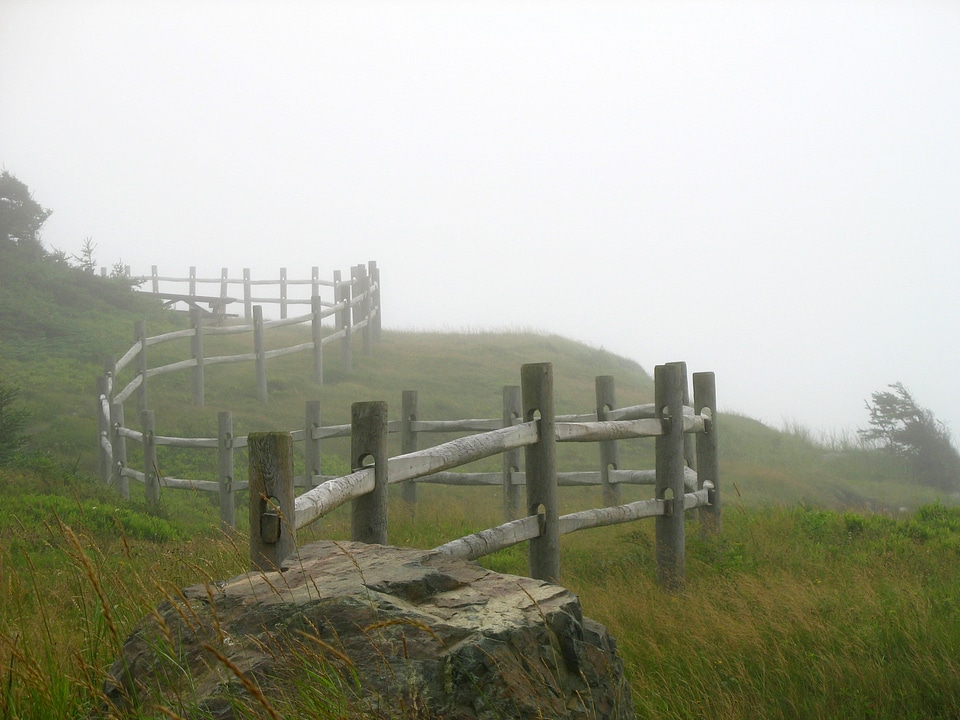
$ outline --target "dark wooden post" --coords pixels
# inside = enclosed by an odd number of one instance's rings
[[[382,337],[381,302],[380,272],[378,267],[376,261],[369,261],[369,271],[371,283],[375,286],[372,299],[372,309],[374,313],[373,324],[373,342],[380,343]]]
[[[190,315],[194,333],[191,339],[191,354],[196,363],[193,369],[193,401],[196,406],[204,407],[204,363],[203,330],[202,311],[198,308],[191,308]]]
[[[706,481],[713,485],[713,489],[709,491],[710,505],[701,512],[701,530],[706,533],[718,533],[722,530],[721,515],[721,492],[719,478],[718,436],[717,426],[718,416],[716,400],[715,376],[713,372],[693,373],[694,401],[695,413],[709,416],[704,433],[697,434],[696,447],[698,478],[698,485],[702,489]]]
[[[375,472],[375,486],[372,491],[352,501],[351,536],[352,541],[374,544],[388,544],[387,503],[388,496],[387,477],[388,454],[387,447],[387,403],[382,401],[356,403],[352,405],[351,449],[352,469],[356,471],[372,464]]]
[[[225,530],[235,527],[236,522],[235,513],[235,501],[233,484],[234,474],[234,446],[232,413],[228,411],[220,411],[218,415],[218,455],[219,477],[219,498],[221,529]]]
[[[402,393],[401,444],[401,454],[416,452],[418,448],[417,434],[413,429],[413,423],[418,420],[418,393],[414,390],[407,390]],[[401,482],[401,492],[403,500],[410,509],[415,509],[417,501],[417,485],[413,480]]]
[[[529,542],[529,562],[531,578],[559,583],[560,569],[559,546],[559,522],[557,492],[555,419],[553,399],[553,376],[551,363],[525,364],[521,369],[521,386],[524,421],[538,420],[539,438],[537,443],[525,447],[527,514],[541,516],[541,534]]]
[[[109,408],[110,382],[110,377],[106,374],[97,377],[96,411],[98,422],[98,473],[101,481],[106,485],[111,485],[113,472],[113,454],[109,412],[104,412],[105,407]]]
[[[621,495],[619,483],[610,483],[610,471],[619,469],[620,460],[617,440],[606,440],[599,443],[601,485],[603,502],[606,507],[612,507],[621,505]],[[597,416],[599,422],[607,421],[609,411],[616,407],[615,396],[615,385],[613,376],[598,376],[595,381]]]
[[[258,398],[261,403],[266,404],[268,400],[264,343],[264,333],[262,313],[262,306],[258,305],[253,307],[254,354],[255,355],[257,380],[258,386]]]
[[[280,288],[280,315],[281,319],[287,318],[287,268],[280,268],[280,278],[279,282]]]
[[[147,381],[147,349],[145,320],[135,320],[135,342],[140,343],[140,349],[136,357],[136,371],[141,381],[139,386],[136,391],[138,413],[141,413],[148,409]]]
[[[321,425],[321,402],[315,400],[306,402],[305,413],[305,442],[304,446],[305,458],[305,469],[308,487],[319,484],[317,477],[322,475],[322,455],[321,440],[317,435]]]
[[[249,468],[249,491],[250,559],[253,570],[270,571],[279,569],[282,562],[296,551],[296,534],[292,435],[284,432],[252,433],[248,436]]]
[[[323,364],[322,329],[322,306],[320,294],[314,294],[311,298],[311,330],[313,346],[313,351],[312,355],[313,363],[313,380],[318,385],[323,385]]]
[[[515,448],[502,453],[503,485],[503,508],[505,521],[516,520],[520,513],[521,503],[521,493],[519,484],[516,484],[514,474],[520,472],[523,453],[520,448]],[[520,386],[503,386],[503,399],[502,422],[504,427],[510,427],[515,421],[520,419],[522,413],[521,390]]]
[[[160,507],[160,492],[159,475],[156,446],[154,418],[154,412],[146,409],[141,415],[143,439],[145,494],[147,505],[154,508]]]
[[[122,404],[114,402],[110,406],[111,428],[113,444],[114,487],[124,499],[129,499],[129,479],[123,473],[127,465],[126,438],[121,434],[121,430],[124,426],[124,412]]]
[[[252,300],[251,277],[251,273],[249,268],[243,268],[243,284],[244,306],[244,317],[248,322],[252,317]]]
[[[684,457],[681,370],[675,363],[655,367],[655,394],[656,416],[661,421],[664,433],[656,437],[656,498],[666,501],[666,514],[656,517],[656,550],[659,582],[665,589],[680,590],[684,587],[685,575]]]

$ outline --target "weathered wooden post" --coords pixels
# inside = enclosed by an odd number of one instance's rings
[[[402,391],[401,446],[401,453],[405,454],[417,451],[418,447],[417,435],[413,428],[413,424],[418,420],[418,393],[414,390]],[[401,482],[401,494],[404,501],[411,510],[415,509],[417,501],[417,484],[411,480]]]
[[[619,469],[620,460],[617,440],[606,440],[599,443],[601,485],[603,502],[606,507],[612,507],[621,505],[620,484],[610,482],[610,471]],[[615,384],[613,376],[598,376],[595,380],[596,404],[598,421],[603,422],[608,419],[608,413],[616,407],[615,396]]]
[[[682,403],[685,408],[692,406],[690,395],[687,366],[686,362],[682,361],[678,361],[670,364],[677,365],[680,370],[681,376],[680,380],[682,391]],[[691,434],[688,433],[684,435],[684,460],[687,467],[696,469],[695,441]]]
[[[296,534],[292,436],[285,432],[268,432],[264,433],[251,433],[248,437],[249,467],[249,491],[250,557],[252,570],[268,571],[277,570],[285,559],[296,551]]]
[[[225,531],[236,526],[235,512],[235,500],[233,484],[234,476],[234,446],[232,413],[228,411],[220,411],[218,415],[218,440],[219,500],[221,529]]]
[[[321,406],[320,401],[307,401],[305,408],[305,440],[304,444],[305,460],[305,470],[307,477],[307,486],[311,487],[319,483],[318,477],[322,475],[321,439],[319,435],[321,424]]]
[[[136,373],[140,379],[140,383],[136,391],[138,413],[141,413],[148,409],[147,381],[147,342],[145,320],[135,320],[135,343],[139,343],[139,349],[136,358]]]
[[[196,266],[189,266],[189,283],[188,285],[189,289],[188,294],[192,297],[196,296]]]
[[[244,317],[248,322],[252,317],[252,300],[251,277],[251,273],[249,268],[243,268],[243,285],[244,307]]]
[[[557,494],[555,417],[553,399],[553,376],[551,363],[524,364],[521,369],[521,386],[524,422],[538,420],[539,439],[536,443],[525,447],[527,514],[541,517],[541,531],[539,536],[529,541],[529,562],[531,578],[559,583],[560,571],[559,544],[559,522]]]
[[[158,265],[151,265],[152,291],[155,295],[159,293]]]
[[[266,361],[264,349],[264,333],[262,313],[262,306],[258,305],[253,307],[253,317],[254,351],[255,357],[258,388],[258,396],[259,400],[262,404],[266,404],[268,400],[266,372]]]
[[[361,295],[361,301],[353,307],[353,325],[363,323],[362,334],[362,353],[366,356],[372,353],[371,340],[369,280],[365,265],[357,265],[352,268],[352,277],[355,287],[355,295]]]
[[[374,288],[372,299],[372,307],[374,315],[373,322],[373,341],[379,344],[382,338],[381,299],[380,274],[376,261],[369,261],[369,270],[371,283]]]
[[[695,413],[709,416],[704,432],[697,434],[696,445],[698,484],[701,490],[708,481],[714,487],[709,491],[710,505],[700,513],[702,533],[717,533],[721,531],[721,492],[719,478],[718,432],[717,427],[718,416],[716,400],[715,374],[711,372],[693,373]]]
[[[281,319],[287,319],[287,270],[285,267],[280,269],[279,291],[280,297],[280,315]]]
[[[113,438],[114,487],[124,499],[129,499],[129,478],[123,474],[127,464],[126,437],[120,432],[124,425],[124,412],[122,403],[113,402],[110,406],[111,433]]]
[[[505,522],[517,519],[520,513],[521,501],[521,494],[520,485],[515,482],[515,474],[519,472],[521,468],[522,452],[520,447],[505,451],[502,455],[503,489],[503,506]],[[509,427],[522,416],[521,386],[503,386],[503,397],[502,422],[504,427]]]
[[[684,447],[683,436],[683,411],[681,377],[681,370],[675,363],[655,367],[655,395],[656,417],[662,422],[663,434],[656,436],[656,498],[665,501],[665,514],[656,517],[656,551],[659,583],[667,590],[682,590],[685,580]]]
[[[352,467],[354,471],[373,465],[375,474],[375,486],[372,491],[352,501],[351,530],[351,540],[372,544],[388,544],[387,504],[388,492],[387,481],[388,454],[387,447],[387,403],[382,401],[356,403],[352,405],[351,449]]]
[[[191,355],[196,364],[193,368],[193,403],[199,407],[204,407],[204,361],[202,313],[200,309],[193,307],[190,312],[191,323],[194,332],[191,338]]]
[[[160,490],[154,419],[154,412],[146,409],[141,415],[143,441],[145,495],[148,506],[155,508],[159,507],[160,501]]]
[[[311,298],[311,334],[313,346],[312,350],[313,370],[313,380],[318,385],[323,385],[323,354],[322,331],[322,306],[321,297],[315,293]]]
[[[96,411],[98,422],[98,472],[101,482],[106,485],[110,485],[112,481],[113,469],[113,459],[112,436],[110,429],[109,400],[110,392],[110,377],[105,373],[97,378]]]
[[[229,294],[229,272],[228,268],[221,268],[220,297],[223,301],[220,306],[217,312],[217,325],[221,327],[227,313],[227,305],[225,301]]]
[[[311,297],[319,296],[320,290],[319,270],[318,266],[313,266],[311,269]]]
[[[343,332],[341,343],[341,357],[342,373],[350,373],[352,366],[351,327],[351,282],[342,282],[340,272],[336,270],[334,275],[335,289],[335,301],[338,307],[336,315],[338,330]]]

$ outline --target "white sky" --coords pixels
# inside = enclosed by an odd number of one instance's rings
[[[221,267],[267,277],[282,266],[302,277],[316,264],[324,277],[372,259],[382,268],[385,327],[400,329],[532,329],[560,333],[635,359],[647,367],[684,358],[692,371],[715,370],[721,409],[743,412],[775,426],[794,420],[815,431],[851,431],[867,423],[864,400],[897,380],[960,435],[960,389],[957,378],[960,232],[960,2],[681,2],[244,2],[0,0],[0,164],[30,186],[38,202],[55,210],[44,230],[45,244],[78,255],[84,238],[93,237],[100,265],[123,260],[137,275],[158,264],[162,274],[218,275]]]

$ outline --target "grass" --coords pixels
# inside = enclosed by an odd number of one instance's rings
[[[845,439],[821,441],[798,427],[778,431],[744,416],[719,416],[725,528],[720,536],[700,538],[693,520],[688,528],[687,585],[683,594],[667,594],[656,586],[652,521],[585,531],[562,538],[561,581],[580,596],[585,614],[605,624],[618,641],[640,718],[934,718],[960,717],[960,511],[945,497],[906,481],[908,470],[881,453],[865,451]],[[215,496],[198,492],[163,490],[160,508],[147,507],[133,482],[132,501],[124,501],[92,479],[96,467],[93,380],[103,367],[91,344],[78,342],[74,328],[91,329],[96,344],[119,356],[130,342],[134,311],[107,292],[65,323],[56,318],[54,302],[17,310],[17,333],[0,334],[0,361],[5,381],[23,389],[23,402],[32,414],[30,448],[13,466],[0,468],[0,719],[86,716],[101,703],[105,673],[134,624],[181,587],[230,577],[247,569],[243,497],[238,505],[238,534],[220,533]],[[346,423],[354,400],[387,399],[395,418],[403,389],[418,389],[420,418],[500,417],[501,386],[518,383],[521,363],[554,362],[557,412],[587,412],[594,406],[594,376],[614,374],[620,406],[648,402],[653,394],[650,377],[635,363],[561,337],[524,332],[446,333],[387,332],[372,357],[356,354],[352,372],[341,367],[336,347],[325,358],[329,381],[321,387],[310,382],[309,356],[289,356],[268,365],[269,404],[258,404],[252,364],[208,367],[205,408],[192,408],[187,376],[154,378],[149,391],[159,434],[215,437],[218,410],[232,410],[237,434],[302,427],[305,399],[320,399],[325,424]],[[390,508],[390,542],[425,549],[501,522],[499,489],[421,486],[415,513],[394,498]],[[317,684],[269,704],[279,716],[333,717],[370,715],[369,708],[350,700],[349,686],[323,685],[334,675],[318,672]],[[215,452],[160,448],[160,471],[167,476],[212,479],[216,474]],[[340,509],[301,533],[299,540],[349,537],[349,509]],[[517,546],[483,559],[495,571],[527,573],[526,547]],[[557,454],[561,469],[595,469],[596,449],[564,445]],[[621,443],[622,467],[652,468],[652,442]],[[598,504],[599,489],[562,489],[562,513]],[[347,442],[324,441],[327,469],[346,469]],[[209,354],[249,351],[238,337],[206,338]],[[156,335],[183,321],[151,310],[148,331]],[[153,349],[151,364],[182,359],[185,345]],[[241,718],[270,714],[254,695],[252,705],[236,708]],[[15,293],[0,292],[0,316],[16,302]],[[286,330],[275,346],[303,341],[295,330]],[[650,493],[646,488],[627,488],[624,501]],[[73,304],[80,285],[61,290]],[[238,478],[246,471],[242,453],[236,460]],[[329,662],[304,651],[304,662]],[[421,438],[421,447],[448,437]],[[139,461],[130,443],[131,466]]]

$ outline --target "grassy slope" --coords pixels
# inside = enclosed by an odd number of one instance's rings
[[[665,596],[653,580],[653,522],[573,534],[563,539],[563,582],[580,594],[586,613],[608,625],[620,643],[640,717],[953,717],[960,714],[960,607],[955,590],[960,584],[960,516],[941,506],[896,518],[819,510],[809,505],[896,506],[914,501],[895,468],[862,453],[826,451],[799,433],[781,433],[741,416],[722,416],[722,471],[726,492],[725,530],[721,537],[702,541],[690,525],[687,593]],[[35,416],[35,442],[53,452],[0,473],[0,717],[74,716],[95,700],[102,672],[133,623],[176,587],[238,573],[246,567],[243,540],[219,535],[210,499],[188,493],[166,493],[159,518],[136,501],[125,504],[88,478],[93,462],[92,386],[100,365],[95,349],[78,340],[75,327],[57,336],[4,336],[0,350],[6,380],[31,388],[23,394]],[[637,364],[559,337],[520,333],[456,335],[388,332],[372,357],[357,356],[353,374],[343,373],[336,350],[327,354],[328,384],[319,388],[308,382],[309,358],[280,358],[269,369],[271,401],[265,409],[256,402],[250,366],[208,368],[207,408],[190,409],[186,378],[157,380],[150,388],[161,434],[213,435],[219,408],[235,411],[239,431],[298,427],[306,398],[320,398],[326,424],[347,422],[350,401],[385,398],[396,410],[402,389],[419,390],[421,418],[499,417],[501,385],[517,383],[522,362],[554,362],[558,412],[583,412],[593,407],[593,376],[614,374],[621,405],[650,401],[651,380]],[[391,505],[391,542],[425,548],[500,521],[496,491],[423,487],[417,516]],[[72,320],[76,327],[98,326],[115,355],[127,347],[132,314],[112,301]],[[160,456],[168,475],[204,472],[195,453]],[[525,573],[523,547],[498,553],[484,562],[501,571]],[[334,538],[348,535],[345,513],[336,513],[311,532]],[[594,491],[570,491],[563,502],[576,506],[597,502]],[[624,465],[649,467],[649,451],[625,452]],[[570,465],[594,467],[594,456],[581,449],[565,458]],[[151,335],[176,324],[152,313]],[[44,325],[34,312],[19,321]]]

